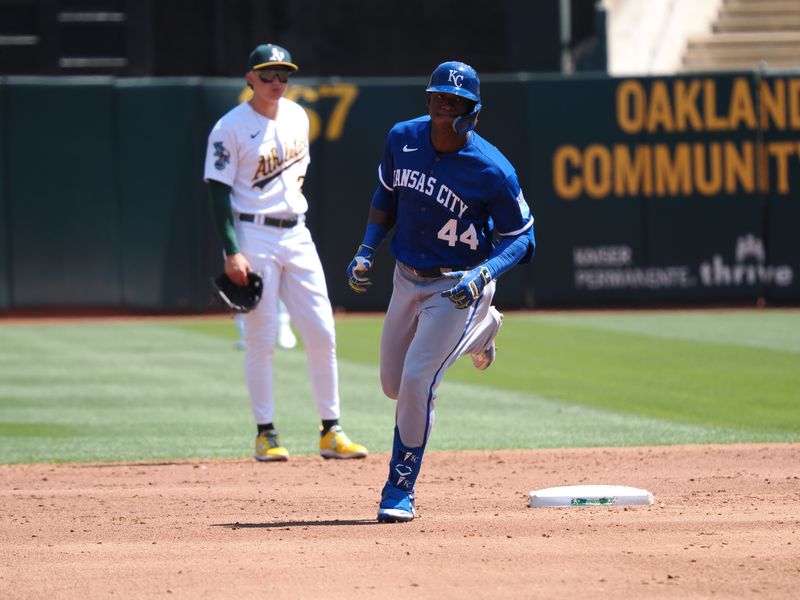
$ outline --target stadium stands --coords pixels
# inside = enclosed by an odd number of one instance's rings
[[[724,0],[710,33],[690,38],[683,59],[682,72],[748,70],[789,69],[800,68],[800,3],[796,0]]]

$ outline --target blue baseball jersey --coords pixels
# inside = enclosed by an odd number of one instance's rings
[[[396,259],[415,268],[448,267],[459,268],[472,267],[485,261],[491,255],[493,231],[505,237],[520,235],[533,226],[533,218],[519,185],[515,170],[498,149],[473,131],[462,148],[455,153],[441,154],[436,152],[430,140],[431,124],[429,115],[396,124],[389,133],[379,171],[380,185],[372,201],[373,206],[396,216],[395,233],[391,243],[391,249]]]

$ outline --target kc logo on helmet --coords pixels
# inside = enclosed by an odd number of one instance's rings
[[[464,76],[459,74],[457,70],[450,69],[449,74],[448,81],[452,81],[456,88],[461,88],[462,82]]]

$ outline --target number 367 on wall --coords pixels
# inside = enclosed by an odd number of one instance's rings
[[[358,86],[351,84],[341,83],[316,86],[293,85],[288,87],[285,97],[299,103],[307,111],[310,126],[309,137],[311,142],[315,141],[323,131],[323,118],[318,111],[323,102],[330,99],[334,102],[324,127],[324,139],[328,141],[335,141],[341,138],[349,111],[359,93]],[[245,88],[240,95],[239,102],[244,102],[252,98],[252,90]]]

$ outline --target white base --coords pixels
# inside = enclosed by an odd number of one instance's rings
[[[646,490],[632,487],[615,485],[576,485],[574,486],[563,486],[531,491],[529,507],[554,507],[587,506],[632,505],[649,505],[655,503],[652,493]]]

